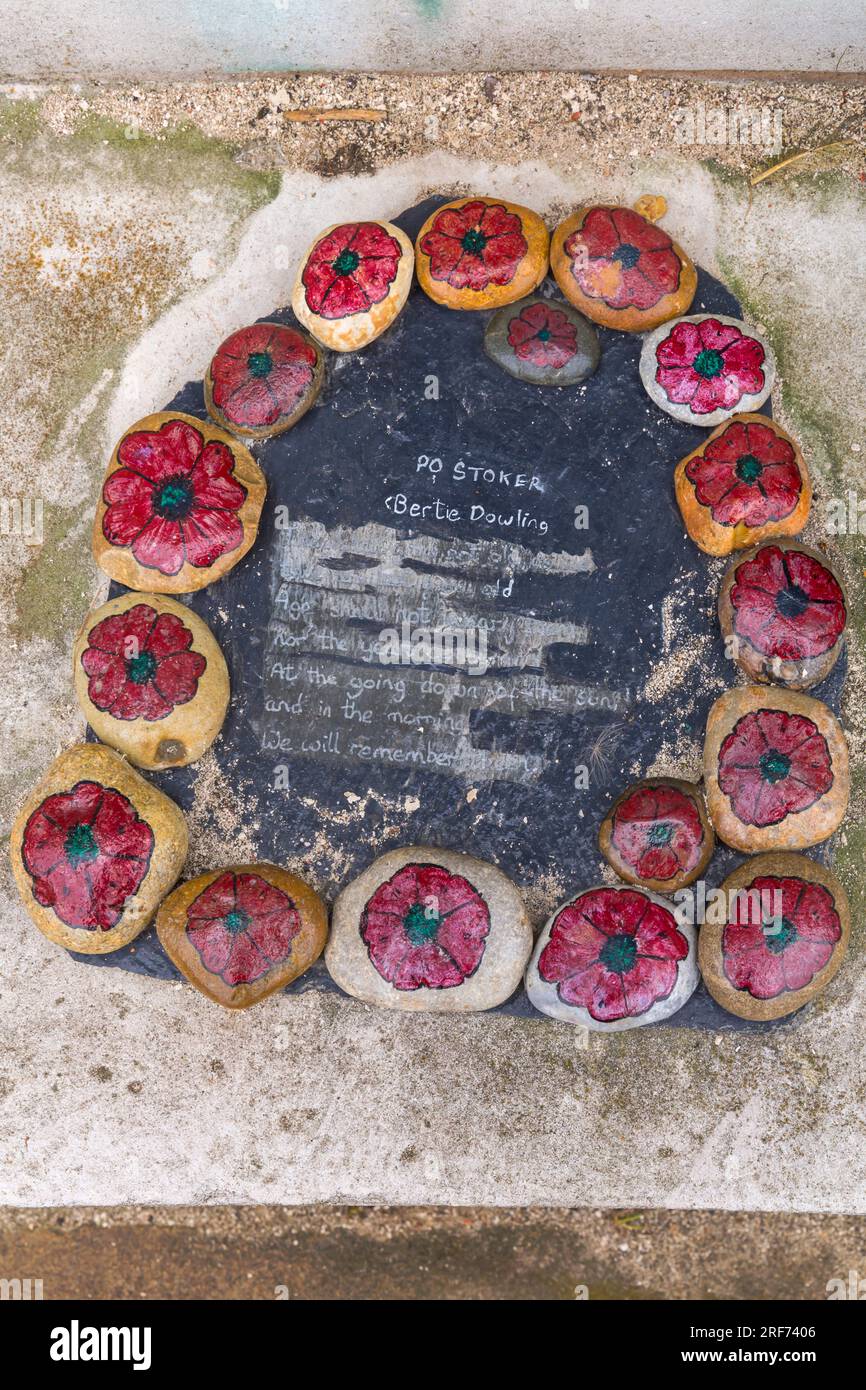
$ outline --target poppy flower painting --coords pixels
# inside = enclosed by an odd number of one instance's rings
[[[206,399],[209,392],[208,409],[223,423],[245,433],[274,432],[286,423],[294,421],[315,398],[315,383],[319,373],[320,355],[314,344],[294,328],[282,324],[261,323],[239,330],[222,343],[211,362],[206,387]]]
[[[308,311],[325,319],[334,320],[369,312],[372,307],[385,299],[397,274],[403,251],[398,240],[377,222],[356,222],[337,225],[314,245],[305,262],[301,276]]]
[[[806,716],[779,709],[758,709],[743,715],[721,744],[718,759],[718,783],[720,791],[729,798],[732,810],[742,823],[760,828],[778,824],[789,816],[806,810],[830,790],[834,781],[831,754],[826,739],[814,722]]]
[[[449,205],[441,210],[419,242],[419,250],[429,258],[429,274],[433,281],[444,281],[454,290],[485,291],[489,286],[506,286],[514,277],[528,250],[520,215],[497,203],[490,203],[479,199],[460,205]]]
[[[764,362],[766,350],[756,337],[744,333],[736,325],[708,316],[698,321],[679,320],[655,348],[656,366],[655,380],[670,403],[687,406],[693,415],[704,416],[720,410],[733,412],[744,397],[760,394],[765,386]]]
[[[193,634],[176,615],[166,612],[158,613],[151,605],[141,603],[123,612],[105,618],[89,631],[86,648],[81,652],[81,664],[88,677],[88,697],[97,709],[121,720],[145,719],[151,721],[163,720],[177,706],[194,699],[207,664],[204,656],[192,650]]]
[[[560,369],[576,355],[578,348],[576,327],[562,311],[550,305],[537,302],[525,307],[509,321],[507,338],[517,357],[538,367]]]
[[[186,921],[186,934],[206,970],[231,987],[253,983],[285,962],[292,950],[292,942],[301,930],[300,916],[292,899],[283,891],[256,873],[227,871],[212,882],[188,905]]]
[[[842,934],[842,927],[832,893],[823,884],[792,877],[760,876],[753,880],[748,890],[735,895],[730,919],[723,932],[721,945],[724,973],[735,989],[746,991],[756,999],[772,999],[783,993],[804,989],[827,965]],[[760,904],[779,909],[772,912],[763,910]]]
[[[730,593],[734,632],[767,658],[799,662],[822,656],[835,646],[844,631],[847,617],[845,598],[839,583],[829,568],[816,557],[797,548],[766,544],[751,559],[742,561],[736,568]]]
[[[694,455],[686,466],[685,475],[694,488],[697,501],[709,509],[713,521],[720,526],[759,528],[790,516],[799,504],[803,487],[803,480],[792,445],[767,423],[732,419],[701,453]]]
[[[491,925],[488,904],[467,879],[436,864],[414,863],[405,866],[378,887],[364,907],[359,930],[375,970],[397,990],[446,989],[457,987],[476,972],[481,962]]]
[[[610,839],[613,850],[635,877],[665,883],[689,875],[698,867],[704,854],[706,836],[700,814],[693,798],[677,787],[659,784],[642,786],[618,802],[613,812]]]
[[[582,293],[592,299],[602,300],[610,309],[636,308],[642,310],[650,309],[678,289],[682,264],[670,237],[660,228],[630,208],[598,206],[589,210],[580,228],[571,233],[564,243],[564,251],[569,260],[571,272]]]

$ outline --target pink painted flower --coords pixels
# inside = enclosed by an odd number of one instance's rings
[[[97,709],[122,720],[146,719],[152,721],[163,719],[176,707],[193,699],[207,664],[204,656],[191,650],[194,635],[175,614],[158,612],[150,605],[143,603],[104,619],[92,628],[80,662],[88,678],[88,697]]]
[[[525,307],[508,322],[508,341],[517,357],[539,367],[560,369],[577,353],[577,336],[575,326],[560,309],[538,302]]]
[[[399,990],[454,988],[478,970],[484,953],[486,938],[490,930],[490,914],[486,902],[468,880],[435,864],[418,863],[404,866],[374,892],[364,908],[359,929],[372,963],[379,975]]]
[[[291,953],[293,940],[301,928],[300,918],[294,903],[288,895],[257,874],[227,871],[215,880],[196,897],[187,909],[187,935],[206,969],[232,987],[254,982],[285,961]]]
[[[620,803],[614,812],[611,841],[625,863],[638,878],[665,881],[691,872],[700,860],[705,838],[700,816],[692,799],[677,788],[662,785],[640,788]]]
[[[765,378],[762,370],[765,354],[762,344],[755,338],[744,334],[735,326],[710,317],[696,323],[684,320],[677,323],[656,348],[656,380],[672,403],[688,405],[695,415],[709,414],[719,410],[735,410],[743,396],[757,394],[763,389]]]
[[[512,280],[528,249],[520,216],[501,205],[472,200],[458,207],[445,207],[436,216],[421,241],[419,250],[429,258],[431,279],[445,281],[456,290],[483,291],[491,285],[504,286]]]
[[[669,236],[638,213],[626,208],[598,206],[589,210],[581,226],[568,237],[563,248],[571,263],[571,271],[582,292],[590,298],[600,299],[614,310],[632,307],[642,310],[650,309],[678,288],[681,264]]]
[[[376,222],[357,222],[338,225],[315,245],[307,258],[302,277],[307,305],[312,312],[326,319],[334,320],[369,311],[371,307],[385,299],[396,276],[403,252],[399,242]]]
[[[269,428],[294,413],[309,390],[317,362],[316,348],[300,333],[291,327],[264,322],[241,329],[225,340],[217,350],[210,367],[213,401],[230,424],[249,430]]]
[[[743,823],[761,828],[780,823],[788,816],[806,810],[828,792],[833,783],[832,759],[826,740],[814,722],[805,716],[774,709],[753,710],[740,718],[722,743],[718,760],[718,780],[720,789],[730,800],[732,810]]]
[[[760,999],[771,999],[783,993],[804,989],[827,964],[843,932],[832,894],[825,886],[793,877],[758,877],[736,896],[730,920],[723,931],[722,952],[725,975],[734,987]]]
[[[693,485],[698,503],[710,509],[713,521],[718,525],[758,528],[787,517],[796,509],[801,497],[803,482],[792,445],[767,424],[753,421],[746,423],[734,417],[716,438],[690,460],[685,469],[686,476]]]
[[[843,593],[833,573],[815,558],[795,549],[786,549],[770,544],[762,547],[752,559],[741,563],[737,568],[730,594],[735,634],[745,638],[764,656],[785,661],[801,661],[822,655],[836,645],[845,628],[847,615]]]

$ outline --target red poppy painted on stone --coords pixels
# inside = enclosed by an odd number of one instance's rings
[[[146,719],[153,722],[163,719],[176,707],[193,699],[207,664],[205,657],[191,649],[194,634],[172,613],[158,613],[150,605],[142,603],[107,618],[91,628],[80,662],[89,679],[88,697],[96,708],[120,720]]]
[[[755,529],[783,519],[791,514],[799,503],[803,487],[803,481],[792,445],[769,426],[753,422],[746,424],[733,419],[718,437],[688,463],[685,471],[700,504],[709,508],[714,522],[724,526],[744,526]]]
[[[759,709],[742,716],[721,744],[718,760],[718,782],[720,790],[729,798],[733,812],[745,824],[762,827],[778,824],[788,816],[806,810],[830,790],[834,781],[831,754],[826,740],[814,722],[806,716],[773,709]]]
[[[148,871],[155,838],[151,826],[139,816],[133,803],[119,792],[94,781],[79,781],[69,791],[50,795],[30,814],[23,833],[22,860],[32,879],[34,897],[43,907],[50,908],[65,925],[89,931],[112,929],[121,918],[127,900],[135,894]]]
[[[464,876],[450,873],[437,864],[407,864],[377,888],[365,906],[359,928],[372,963],[379,975],[399,990],[456,988],[476,972],[481,962],[491,924],[488,903]]]
[[[748,888],[735,896],[731,918],[722,935],[722,956],[725,976],[736,989],[746,991],[756,999],[772,999],[783,993],[801,990],[826,966],[843,931],[832,893],[824,885],[793,877],[766,877],[755,878]]]
[[[206,969],[232,987],[256,981],[286,960],[291,953],[293,940],[301,929],[300,916],[294,903],[288,895],[255,873],[234,873],[228,870],[201,892],[188,907],[186,933]]]
[[[110,545],[131,549],[137,563],[166,575],[177,575],[186,563],[200,569],[210,567],[219,557],[240,547],[245,533],[238,513],[248,493],[234,476],[234,456],[226,443],[212,440],[206,443],[200,431],[182,420],[170,420],[155,431],[134,431],[124,437],[118,449],[118,468],[109,475],[102,488],[106,509],[102,522],[103,535]]]
[[[671,403],[688,406],[692,413],[700,415],[722,410],[734,410],[744,395],[757,395],[764,389],[765,378],[762,368],[766,355],[763,345],[755,338],[742,332],[737,327],[714,318],[705,318],[696,323],[685,320],[678,322],[656,348],[656,381]]]
[[[335,320],[366,312],[386,298],[403,254],[400,243],[376,222],[356,222],[338,225],[314,246],[307,259],[302,276],[307,306],[311,312],[325,319]]]
[[[840,585],[830,570],[813,557],[797,550],[765,544],[755,556],[737,567],[730,596],[733,613],[733,631],[765,656],[786,661],[801,661],[822,655],[835,645],[845,628],[847,617],[845,601]]]
[[[513,279],[528,250],[520,216],[501,205],[474,200],[459,207],[447,207],[437,214],[430,228],[421,240],[419,250],[430,259],[429,273],[433,280],[447,282],[453,289],[482,291],[491,285],[505,286]]]
[[[566,239],[563,249],[571,262],[571,272],[583,293],[590,298],[600,299],[611,309],[635,308],[647,311],[678,289],[682,265],[670,237],[662,230],[636,212],[626,208],[595,207],[589,211],[581,226]]]
[[[508,321],[508,341],[518,358],[530,362],[539,367],[557,369],[563,367],[577,352],[577,334],[575,326],[560,309],[541,303],[535,303],[526,307]]]
[[[594,1020],[607,1023],[643,1014],[671,994],[677,981],[678,963],[686,959],[689,951],[688,941],[679,929],[673,913],[637,890],[600,888],[584,894],[561,910],[555,919],[547,943],[538,960],[538,972],[544,981],[556,984],[559,997],[567,1004],[586,1009]]]
[[[263,323],[241,329],[222,342],[211,363],[212,400],[228,422],[248,430],[266,429],[294,413],[311,387],[317,363],[317,351],[299,332],[288,326]]]
[[[691,798],[674,786],[641,787],[618,804],[614,812],[611,836],[612,843],[624,862],[637,877],[663,882],[691,872],[700,861],[706,837],[698,810]]]

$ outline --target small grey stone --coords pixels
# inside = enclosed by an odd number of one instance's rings
[[[667,1019],[688,1001],[698,984],[697,945],[695,928],[676,919],[671,930],[681,934],[688,946],[687,954],[675,963],[676,977],[670,992],[666,994],[665,961],[653,959],[656,948],[649,938],[648,926],[657,931],[658,921],[647,925],[647,961],[634,960],[643,954],[640,941],[632,948],[630,962],[609,963],[601,953],[618,940],[616,932],[608,935],[598,929],[599,959],[585,962],[585,950],[564,950],[559,959],[565,968],[560,972],[552,961],[547,971],[552,977],[544,980],[539,971],[539,960],[551,938],[551,931],[565,910],[589,895],[604,894],[604,899],[597,899],[595,909],[609,925],[619,913],[616,898],[620,895],[636,895],[661,908],[668,918],[674,918],[674,909],[670,901],[648,890],[636,887],[600,885],[583,891],[558,907],[547,922],[536,944],[526,975],[526,989],[532,1005],[544,1014],[592,1030],[606,1032],[622,1031]],[[621,983],[622,1001],[628,1008],[628,980],[636,965],[648,966],[656,974],[641,981],[643,993],[648,989],[657,996],[643,1012],[628,1013],[608,1021],[593,1016],[588,1008],[563,998],[559,989],[565,982],[582,975],[584,985],[602,984],[615,1006],[617,974]],[[592,922],[581,933],[581,947],[585,935],[593,936]],[[607,975],[600,979],[602,967],[606,967]],[[637,994],[636,987],[632,992],[632,1004]],[[632,940],[641,935],[639,927]],[[600,968],[589,976],[596,964]]]
[[[641,354],[639,368],[642,383],[653,401],[677,420],[712,429],[735,414],[758,411],[770,395],[776,376],[774,351],[764,335],[740,320],[725,315],[704,313],[691,315],[667,322],[646,336]],[[744,349],[738,345],[741,338],[752,339],[756,347]],[[680,396],[680,401],[671,399],[672,394]]]
[[[495,311],[485,330],[484,346],[488,356],[510,375],[530,384],[542,386],[569,386],[583,381],[596,370],[600,357],[598,337],[590,322],[563,300],[533,295]]]
[[[463,854],[418,845],[391,850],[379,858],[341,892],[333,907],[331,933],[324,956],[331,976],[344,991],[368,1003],[406,1011],[469,1012],[492,1008],[508,999],[518,987],[532,946],[532,932],[519,889],[496,867]]]

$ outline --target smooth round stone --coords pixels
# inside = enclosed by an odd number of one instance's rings
[[[628,332],[646,332],[669,320],[687,312],[694,298],[697,282],[695,266],[680,246],[641,212],[620,206],[593,205],[580,208],[556,227],[551,240],[551,267],[562,294],[586,316],[603,326]],[[646,199],[641,202],[648,207],[654,200]]]
[[[496,311],[485,330],[484,345],[488,356],[507,373],[527,383],[540,386],[569,386],[583,381],[596,370],[600,357],[598,338],[592,326],[567,304],[535,296],[531,296]]]
[[[186,593],[203,588],[233,568],[255,542],[266,491],[265,477],[245,446],[213,424],[179,412],[160,412],[143,417],[124,434],[111,456],[94,521],[93,550],[96,561],[110,577],[132,589],[148,592]]]
[[[405,1011],[466,1012],[490,1009],[510,998],[519,985],[532,944],[532,932],[519,889],[496,867],[463,854],[422,846],[409,846],[382,855],[340,893],[333,907],[331,935],[324,955],[330,975],[345,992],[368,1003]]]
[[[708,719],[704,752],[704,778],[708,811],[717,834],[728,845],[745,853],[809,847],[826,839],[839,827],[847,807],[850,789],[847,743],[839,722],[827,706],[812,697],[773,687],[753,685],[726,691],[712,706]]]
[[[668,778],[648,779],[628,787],[619,796],[603,821],[599,833],[599,847],[606,860],[623,880],[663,893],[672,893],[700,878],[712,856],[715,840],[700,789],[694,783]]]
[[[310,409],[320,392],[324,376],[324,358],[313,338],[292,327],[282,324],[263,322],[243,328],[229,336],[218,348],[207,370],[204,381],[205,404],[208,412],[218,425],[236,434],[261,439],[282,433],[290,428]]]
[[[13,826],[10,845],[13,873],[24,904],[37,926],[51,940],[73,952],[104,955],[127,945],[147,926],[160,902],[178,878],[187,854],[187,830],[183,814],[174,802],[150,784],[113,750],[96,744],[80,744],[59,755],[27,799]]]
[[[298,320],[312,333],[319,343],[338,352],[357,351],[370,343],[388,328],[404,307],[411,286],[414,263],[413,245],[403,231],[390,222],[353,222],[331,225],[315,241],[302,260],[292,294],[292,308]]]
[[[783,428],[763,414],[737,414],[713,431],[703,443],[677,463],[674,476],[675,495],[689,536],[706,554],[725,555],[754,545],[767,538],[799,534],[808,520],[812,494],[808,469],[798,444]]]
[[[840,577],[822,554],[795,541],[777,540],[749,550],[731,564],[722,582],[718,608],[721,628],[728,652],[753,681],[775,683],[803,691],[826,678],[835,664],[844,645],[848,608],[846,593]]]
[[[705,922],[700,931],[699,960],[704,981],[712,997],[729,1012],[745,1019],[765,1021],[789,1015],[820,993],[836,974],[845,956],[850,932],[850,910],[844,889],[835,875],[819,863],[801,854],[767,853],[748,860],[721,884],[728,901],[727,923]]]
[[[548,268],[549,234],[542,217],[525,207],[492,197],[473,196],[452,201],[437,209],[423,225],[416,240],[416,258],[418,282],[427,295],[437,303],[453,309],[466,310],[491,309],[514,303],[534,291],[545,277]]]
[[[776,376],[775,357],[767,338],[741,321],[724,315],[696,314],[664,324],[646,337],[639,362],[641,380],[654,403],[678,420],[688,424],[713,427],[727,420],[736,412],[757,412],[770,395]]]
[[[204,873],[180,885],[160,906],[156,923],[158,938],[170,959],[197,990],[213,1001],[233,1010],[247,1008],[302,975],[322,953],[327,934],[327,910],[322,900],[307,883],[282,868],[266,863],[227,867]]]
[[[229,678],[225,659],[207,624],[187,607],[163,595],[128,593],[107,603],[88,616],[77,635],[73,652],[73,678],[76,695],[87,722],[100,739],[141,767],[152,770],[189,764],[203,755],[221,729],[229,702]]]
[[[583,891],[556,909],[539,936],[526,975],[526,991],[535,1008],[551,1017],[599,1032],[622,1031],[667,1019],[685,1004],[699,983],[695,927],[678,922],[671,905],[660,896],[643,888],[600,886]]]

